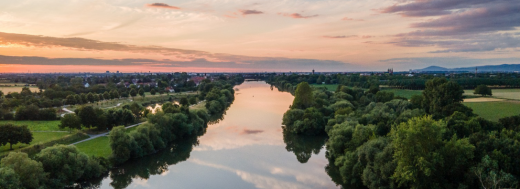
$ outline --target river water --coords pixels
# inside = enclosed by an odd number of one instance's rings
[[[254,188],[280,189],[297,188],[338,188],[327,174],[325,168],[328,162],[325,156],[324,137],[302,137],[291,135],[284,135],[281,126],[283,114],[292,102],[293,98],[292,94],[272,90],[269,85],[264,82],[246,82],[236,88],[235,100],[221,120],[208,126],[206,133],[198,138],[193,138],[174,144],[158,153],[132,161],[112,170],[108,176],[95,182],[96,187],[105,188],[179,188],[183,189],[204,188],[237,188],[241,189]]]

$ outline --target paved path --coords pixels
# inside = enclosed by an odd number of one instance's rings
[[[103,133],[95,135],[88,135],[91,137],[71,144],[69,145],[74,145],[87,141],[97,138],[104,136],[106,136],[110,133],[108,132],[104,132],[106,133]],[[146,123],[148,122],[143,122],[141,123],[140,123],[132,125],[126,127],[124,127],[128,129],[129,128],[135,127],[142,124]]]

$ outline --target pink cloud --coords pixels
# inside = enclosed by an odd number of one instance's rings
[[[342,20],[347,21],[365,21],[362,19],[356,19],[347,17],[343,17],[345,18],[342,18]]]
[[[155,3],[151,4],[146,4],[147,7],[156,8],[160,8],[171,9],[180,10],[181,8],[175,6],[171,6],[167,4],[163,3]]]
[[[238,10],[240,11],[242,15],[259,14],[263,14],[263,13],[262,11],[252,10]]]
[[[325,35],[327,36],[322,36],[323,38],[336,39],[346,38],[357,37],[356,35],[347,35],[349,36],[343,35],[337,36],[333,36]]]
[[[293,14],[285,13],[277,13],[280,15],[293,18],[298,19],[303,19],[301,18],[305,19],[319,16],[320,15],[316,15],[304,16],[298,13],[291,13]]]

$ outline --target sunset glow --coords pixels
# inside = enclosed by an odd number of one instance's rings
[[[339,0],[289,0],[283,1],[213,0],[115,1],[104,0],[96,1],[80,0],[76,1],[21,0],[19,1],[0,1],[0,73],[13,72],[150,72],[229,72],[252,71],[309,71],[313,69],[321,71],[381,71],[391,68],[398,70],[416,69],[434,65],[452,68],[470,66],[520,63],[520,5],[517,0],[474,1],[470,0],[373,0],[361,1]]]

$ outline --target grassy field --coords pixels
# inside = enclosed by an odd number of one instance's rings
[[[196,110],[205,109],[205,107],[206,101],[204,101],[200,102],[200,103],[190,107],[190,109]]]
[[[75,145],[80,151],[85,153],[90,156],[91,155],[95,156],[108,158],[112,152],[110,147],[109,144],[109,139],[106,135],[102,137],[97,138],[84,142],[80,143],[76,145]]]
[[[0,124],[4,124],[9,123],[16,125],[27,125],[30,130],[33,131],[66,131],[66,129],[59,129],[59,127],[60,121],[56,120],[57,121],[10,121],[2,120],[1,122],[0,120]]]
[[[59,139],[68,135],[70,134],[67,132],[33,132],[33,140],[29,145],[25,144],[20,144],[13,145],[13,149],[16,150],[22,148],[23,148],[36,144],[43,143]],[[9,144],[5,145],[0,147],[0,154],[7,153],[9,152]]]
[[[520,104],[519,102],[509,101],[501,101],[499,102],[472,102],[462,103],[465,105],[473,109],[475,114],[477,114],[484,118],[494,121],[498,121],[501,118],[520,114]]]
[[[384,89],[381,91],[393,92],[394,94],[394,96],[398,96],[405,97],[405,98],[409,99],[414,95],[420,95],[422,94],[422,90],[415,90],[397,89]]]
[[[491,97],[506,99],[516,100],[520,100],[520,89],[492,89],[493,96]],[[481,96],[479,95],[475,95],[473,94],[474,90],[463,90],[466,92],[463,94],[470,96]]]

